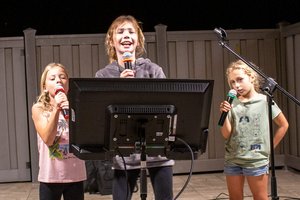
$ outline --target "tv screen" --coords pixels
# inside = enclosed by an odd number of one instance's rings
[[[213,80],[185,79],[142,79],[136,78],[132,79],[120,78],[70,78],[69,83],[69,91],[68,95],[70,106],[70,151],[74,153],[78,158],[85,160],[105,160],[118,153],[125,155],[139,151],[141,143],[141,137],[144,138],[146,146],[146,153],[152,156],[164,154],[164,156],[176,159],[188,159],[184,156],[189,152],[185,145],[176,139],[179,138],[187,143],[191,148],[196,156],[205,152],[206,148],[211,105],[211,101],[213,90]]]

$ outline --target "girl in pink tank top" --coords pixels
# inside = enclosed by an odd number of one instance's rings
[[[36,103],[32,107],[32,116],[35,127],[37,131],[39,156],[39,171],[38,180],[40,183],[40,199],[47,200],[60,200],[62,195],[65,199],[80,200],[84,200],[83,182],[86,178],[85,162],[79,159],[71,153],[69,151],[69,137],[68,116],[67,114],[69,103],[66,95],[68,91],[68,75],[64,66],[58,63],[51,63],[46,66],[41,78],[40,89],[41,91]]]

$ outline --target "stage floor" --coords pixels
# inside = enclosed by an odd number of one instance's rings
[[[176,199],[185,200],[199,200],[228,199],[228,194],[226,186],[225,177],[221,171],[217,173],[201,173],[193,174],[188,185],[181,195]],[[275,173],[277,182],[277,195],[281,200],[300,199],[300,192],[299,188],[300,184],[300,172],[290,169],[276,169]],[[24,182],[19,183],[0,183],[0,200],[38,200],[38,183]],[[187,179],[187,175],[174,175],[174,179],[173,183],[174,187],[174,197],[178,194]],[[85,200],[108,200],[113,199],[111,195],[90,194],[86,193],[85,196]],[[153,194],[149,178],[148,182],[147,200],[153,200]],[[253,199],[246,183],[245,186],[245,199],[248,200]],[[131,199],[136,200],[140,199],[140,191],[137,191]],[[269,181],[269,189],[271,185]]]

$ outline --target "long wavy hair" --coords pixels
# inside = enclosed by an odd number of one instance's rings
[[[117,56],[115,48],[112,46],[113,42],[113,37],[116,32],[116,29],[121,25],[126,22],[132,23],[132,24],[134,28],[137,32],[138,40],[138,44],[136,50],[136,57],[138,57],[142,56],[145,52],[145,46],[144,48],[145,39],[142,29],[139,22],[132,16],[130,15],[121,15],[114,20],[110,26],[106,35],[105,43],[107,55],[109,56],[109,62],[111,63],[116,60],[117,60]]]
[[[45,68],[41,76],[40,85],[40,94],[37,98],[36,104],[37,103],[41,103],[43,109],[46,110],[50,110],[51,108],[50,99],[49,90],[48,92],[45,88],[46,78],[48,73],[52,68],[59,67],[63,69],[68,79],[68,74],[66,69],[65,66],[59,63],[49,63]]]

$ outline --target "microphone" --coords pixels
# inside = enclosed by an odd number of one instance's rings
[[[215,27],[214,32],[217,33],[218,37],[221,39],[225,39],[227,36],[227,34],[224,29],[220,28],[216,28]]]
[[[65,108],[62,108],[62,112],[65,119],[69,119],[69,110],[66,106]],[[56,95],[60,92],[65,93],[65,92],[64,88],[60,85],[57,85],[55,89],[55,95]]]
[[[237,94],[236,90],[232,89],[228,92],[227,97],[227,101],[230,103],[228,104],[232,104],[233,100],[235,99]],[[227,116],[228,112],[225,112],[223,111],[220,117],[218,124],[219,126],[223,126],[225,120]]]
[[[129,52],[124,52],[122,56],[123,60],[122,60],[124,64],[126,70],[127,69],[132,69],[132,65],[133,57],[131,53]]]

